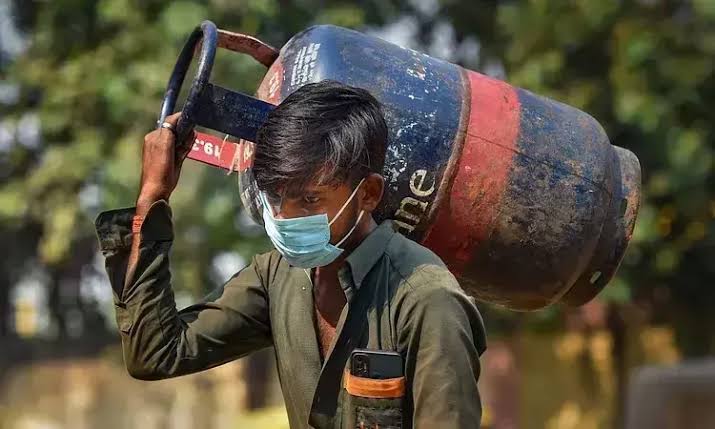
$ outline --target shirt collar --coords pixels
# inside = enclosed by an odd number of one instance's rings
[[[346,262],[349,267],[356,289],[359,289],[364,278],[383,255],[390,240],[396,233],[392,221],[386,220],[376,228],[354,249],[346,259]]]

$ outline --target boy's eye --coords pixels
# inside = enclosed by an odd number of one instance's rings
[[[318,202],[319,200],[318,196],[308,195],[304,197],[304,201],[309,204],[314,204]]]

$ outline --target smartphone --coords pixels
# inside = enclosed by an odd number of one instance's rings
[[[384,379],[395,378],[403,376],[403,364],[401,355],[397,352],[365,349],[356,349],[352,351],[350,359],[350,373],[355,376],[374,379]]]

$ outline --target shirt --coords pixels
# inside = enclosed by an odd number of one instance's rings
[[[205,370],[239,358],[259,349],[273,346],[282,390],[291,428],[341,428],[344,420],[345,391],[341,383],[351,350],[361,348],[398,351],[403,357],[406,390],[402,409],[403,428],[459,428],[480,427],[481,407],[477,384],[480,370],[479,357],[486,348],[484,326],[474,300],[463,292],[455,278],[433,252],[396,232],[391,221],[381,223],[352,251],[339,271],[339,281],[347,300],[338,323],[334,341],[322,365],[315,323],[312,284],[304,269],[290,266],[277,251],[256,255],[246,267],[200,302],[178,311],[175,304],[170,271],[170,253],[173,237],[171,209],[164,200],[152,204],[142,224],[139,254],[133,278],[125,279],[132,237],[131,226],[135,208],[107,211],[97,216],[96,227],[100,248],[106,259],[106,269],[114,291],[115,311],[127,370],[133,377],[144,380],[164,379]]]

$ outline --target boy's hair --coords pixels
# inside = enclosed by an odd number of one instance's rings
[[[337,185],[347,182],[354,186],[370,172],[381,174],[384,163],[388,134],[380,103],[366,90],[345,85],[334,81],[325,80],[317,83],[306,84],[291,94],[269,114],[266,121],[258,131],[253,166],[253,171],[259,189],[275,197],[299,197],[308,184],[314,182],[321,185]]]

